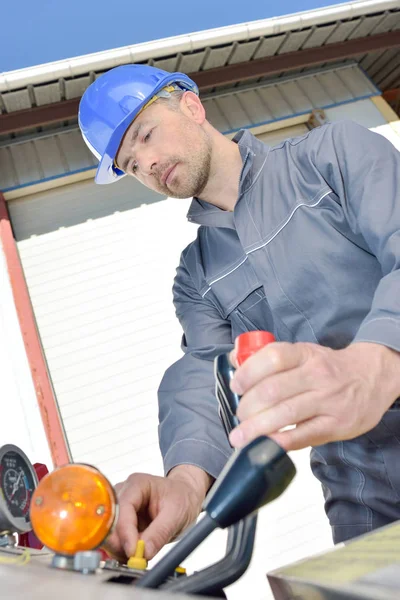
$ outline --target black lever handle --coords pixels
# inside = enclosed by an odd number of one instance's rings
[[[202,519],[183,536],[176,546],[136,583],[136,587],[145,587],[154,588],[159,587],[181,562],[217,527],[225,528],[238,522],[265,504],[279,496],[291,481],[295,473],[295,468],[292,462],[283,449],[278,446],[273,440],[264,436],[260,436],[231,456],[215,484],[207,496],[204,506],[206,513]]]
[[[228,354],[221,354],[214,359],[214,370],[216,391],[216,395],[219,405],[219,409],[220,417],[224,426],[226,434],[229,438],[230,431],[236,427],[239,423],[236,413],[239,403],[240,397],[230,389],[230,383],[233,377],[235,370],[233,366],[230,362]]]

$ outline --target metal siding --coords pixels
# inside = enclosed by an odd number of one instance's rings
[[[303,89],[315,108],[318,108],[325,105],[333,103],[333,99],[328,93],[326,89],[320,82],[317,76],[313,76],[305,78],[299,78],[297,83],[300,88]]]
[[[192,53],[194,54],[181,55],[181,60],[179,65],[179,69],[183,72],[188,73],[195,72],[199,70],[204,58],[206,50],[201,50],[203,51],[199,51]]]
[[[314,108],[312,103],[308,97],[304,93],[301,88],[296,81],[290,81],[286,83],[282,83],[279,87],[279,91],[285,98],[290,105],[292,109],[293,114],[298,113],[302,113],[308,111],[310,111]]]
[[[356,29],[349,35],[348,39],[354,39],[358,38],[365,37],[373,33],[375,33],[374,28],[378,26],[384,18],[384,14],[379,14],[381,15],[367,16],[362,18],[360,23]]]
[[[360,61],[360,66],[365,70],[369,72],[371,68],[375,63],[385,52],[385,50],[379,50],[381,51],[372,52],[365,55]]]
[[[156,59],[149,61],[149,64],[153,65],[155,67],[168,71],[175,72],[176,70],[177,60],[177,56],[171,56],[173,57],[169,57],[161,59]]]
[[[267,38],[263,38],[259,48],[257,50],[253,58],[254,59],[264,58],[268,56],[273,56],[283,42],[286,36],[284,33],[280,35],[272,36]]]
[[[237,43],[234,46],[234,50],[229,60],[228,64],[237,64],[237,63],[249,61],[252,57],[256,49],[259,44],[259,39],[251,42]]]
[[[65,89],[66,99],[70,99],[82,96],[85,90],[91,83],[91,79],[88,75],[88,77],[83,77],[69,80],[65,80]]]
[[[386,32],[398,29],[400,26],[400,15],[398,11],[394,13],[386,13],[384,17],[380,23],[376,27],[373,32],[373,34],[377,34]]]
[[[337,103],[353,99],[353,95],[346,87],[340,78],[334,73],[329,73],[329,75],[321,74],[318,78],[321,84],[327,91],[330,97],[332,97],[336,103]]]
[[[68,165],[68,171],[70,172],[91,166],[97,161],[85,144],[82,139],[80,132],[76,130],[77,131],[71,131],[65,134],[58,136],[60,146]]]
[[[226,64],[232,50],[232,45],[227,45],[229,46],[218,48],[214,48],[210,50],[208,54],[202,67],[205,70],[220,67]]]
[[[354,98],[365,96],[376,91],[375,86],[371,82],[364,74],[361,70],[355,67],[350,69],[337,69],[336,74],[340,79]]]
[[[241,104],[245,107],[246,114],[248,114],[251,124],[261,123],[265,121],[273,120],[273,115],[268,109],[257,89],[253,89],[255,90],[244,91],[240,93]]]
[[[206,113],[207,118],[214,127],[219,130],[229,130],[230,128],[229,121],[227,121],[226,116],[222,114],[220,109],[216,102],[212,99],[204,100],[204,105]]]
[[[25,184],[33,180],[41,180],[44,176],[43,169],[34,142],[27,142],[27,143],[11,146],[10,150],[12,157],[14,168],[17,175],[19,184]]]
[[[302,47],[302,49],[312,48],[322,46],[334,31],[337,26],[334,22],[334,24],[325,25],[323,26],[315,27],[312,33],[305,42]]]
[[[397,81],[399,80],[400,76],[400,65],[396,66],[398,67],[390,71],[390,72],[381,82],[381,86],[385,88],[386,87],[395,87]]]
[[[14,162],[12,156],[10,147],[0,148],[0,188],[6,189],[12,187],[14,187],[20,184],[17,174],[15,170]]]
[[[369,70],[369,75],[380,82],[383,80],[386,75],[392,71],[395,67],[396,61],[391,59],[397,59],[398,57],[397,64],[400,64],[400,53],[398,48],[388,50],[384,51],[380,57],[376,60]]]
[[[30,98],[28,90],[26,89],[20,91],[10,92],[1,95],[7,112],[12,112],[31,108],[32,104]]]
[[[262,99],[269,109],[273,115],[275,119],[282,118],[293,114],[293,110],[282,95],[279,90],[279,86],[270,86],[266,88],[260,88],[259,93]]]
[[[32,88],[36,103],[37,106],[41,106],[47,104],[59,102],[62,98],[61,99],[60,86],[58,82],[49,85],[35,86]]]
[[[305,41],[310,35],[312,31],[311,29],[303,29],[305,30],[296,31],[292,32],[285,40],[279,49],[279,54],[283,54],[283,53],[296,51],[300,49]]]
[[[328,43],[334,43],[344,41],[348,39],[351,34],[360,23],[361,19],[357,19],[350,21],[342,21],[329,38]]]
[[[66,162],[60,150],[60,145],[57,137],[48,137],[50,138],[39,139],[34,142],[40,160],[44,178],[52,177],[55,173],[60,172],[63,164],[65,173],[69,171],[69,166]]]
[[[240,96],[235,94],[231,94],[223,97],[219,99],[218,98],[213,102],[217,103],[219,110],[224,114],[226,119],[229,123],[229,129],[234,129],[248,126],[249,121],[249,117],[241,104],[239,100]]]

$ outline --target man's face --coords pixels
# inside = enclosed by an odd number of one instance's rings
[[[200,101],[193,98],[193,94],[187,92],[181,99],[178,107],[174,111],[166,102],[156,101],[143,111],[134,121],[128,129],[119,148],[116,158],[117,166],[128,174],[132,175],[149,188],[163,195],[178,198],[186,198],[194,196],[200,196],[209,178],[211,162],[211,140],[201,125],[201,118],[198,113],[201,106]]]

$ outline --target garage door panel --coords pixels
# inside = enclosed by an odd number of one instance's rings
[[[98,346],[99,350],[105,344],[112,344],[121,339],[130,339],[134,333],[136,340],[141,340],[140,336],[143,332],[144,339],[148,339],[146,329],[140,319],[137,320],[133,319],[127,323],[123,314],[117,315],[112,319],[97,321],[76,329],[71,327],[65,331],[52,336],[52,340],[49,339],[49,343],[48,348],[51,352],[54,366],[56,361],[59,357],[62,361],[64,356],[68,360],[68,353],[75,353],[77,343],[79,343],[81,350],[90,351],[90,348]],[[176,328],[165,322],[165,313],[162,309],[161,303],[159,312],[151,312],[152,324],[159,330],[164,330],[172,334],[176,332]]]
[[[164,289],[163,283],[169,281],[169,287],[172,288],[172,280],[162,267],[162,259],[158,254],[152,263],[147,261],[143,264],[137,263],[137,258],[131,259],[127,258],[121,266],[121,259],[117,259],[111,262],[105,261],[103,270],[100,265],[88,271],[79,271],[79,265],[74,265],[75,272],[66,273],[64,277],[62,270],[52,279],[48,271],[41,284],[40,276],[28,278],[30,288],[34,293],[34,300],[39,308],[44,303],[54,304],[54,300],[64,302],[66,307],[77,298],[92,296],[100,297],[109,294],[112,288],[117,294],[119,290],[136,292],[136,294],[151,294]],[[136,280],[132,281],[127,275],[130,269],[135,269]],[[107,288],[104,284],[103,277],[107,279]]]
[[[143,305],[143,316],[132,315],[129,321],[124,321],[123,315],[117,311],[124,308],[129,311],[132,307],[132,302],[126,302],[111,306],[117,308],[116,312],[108,316],[102,314],[100,310],[95,314],[89,312],[81,317],[77,315],[69,319],[64,318],[62,322],[56,320],[53,315],[54,325],[50,322],[40,330],[46,337],[48,344],[47,348],[49,356],[53,356],[51,349],[55,348],[59,357],[61,348],[64,344],[75,340],[80,349],[85,350],[85,340],[87,340],[86,346],[91,346],[91,336],[102,332],[109,331],[111,337],[115,335],[113,331],[113,326],[119,327],[125,323],[128,329],[136,325],[134,331],[135,339],[139,341],[145,338],[150,339],[159,335],[154,331],[153,335],[147,335],[147,329],[145,325],[145,320],[151,318],[153,327],[158,327],[159,322],[169,322],[171,326],[171,330],[175,331],[173,324],[168,321],[168,317],[173,318],[173,310],[165,312],[162,299]],[[171,303],[171,299],[169,296],[166,302]],[[66,353],[71,351],[70,347],[66,349]]]
[[[76,443],[75,450],[83,453],[88,450],[86,444],[91,445],[91,450],[95,450],[107,444],[117,443],[116,452],[118,454],[118,441],[131,438],[133,433],[136,436],[147,433],[152,426],[152,420],[157,417],[157,411],[146,412],[145,416],[136,413],[136,409],[132,411],[132,405],[130,409],[118,410],[117,414],[97,418],[95,423],[88,421],[84,422],[76,418],[66,420],[69,427],[69,433],[72,443]],[[142,407],[146,407],[150,399],[148,394],[145,398],[138,399],[142,401]],[[82,429],[86,431],[85,440],[82,440]],[[121,416],[124,420],[124,424],[121,426]],[[103,434],[107,434],[105,439]]]
[[[62,356],[57,360],[51,360],[51,371],[54,377],[62,376],[64,381],[76,377],[84,377],[96,369],[100,372],[104,374],[113,369],[113,365],[116,364],[123,366],[128,361],[134,368],[134,361],[139,358],[143,361],[147,355],[156,359],[162,353],[164,348],[168,348],[171,344],[167,341],[165,345],[154,348],[157,338],[149,340],[146,338],[136,339],[134,329],[132,334],[100,344],[94,344],[86,347],[85,349],[88,355],[95,353],[94,358],[89,358],[83,362],[74,352],[70,352],[65,355],[65,361]],[[170,325],[158,326],[158,336],[166,341],[173,332],[173,330]],[[128,358],[123,359],[124,355]],[[142,362],[143,367],[146,364]]]
[[[78,415],[79,411],[94,410],[108,402],[114,405],[119,400],[124,401],[128,396],[131,400],[135,395],[143,391],[154,390],[154,367],[158,367],[158,362],[153,366],[150,363],[146,368],[142,369],[143,375],[138,376],[136,369],[129,368],[128,370],[115,372],[111,377],[103,378],[99,375],[97,380],[86,385],[81,384],[77,386],[68,388],[68,401],[63,408],[63,416],[68,417],[69,413]],[[64,391],[61,389],[60,394]]]
[[[142,385],[142,389],[135,388],[134,399],[132,392],[127,389],[125,397],[118,390],[118,395],[112,392],[108,394],[109,402],[105,401],[101,402],[97,397],[93,397],[85,402],[84,409],[81,402],[75,402],[71,404],[67,404],[64,409],[64,418],[68,423],[68,429],[71,433],[77,427],[84,427],[93,420],[92,409],[97,409],[96,420],[100,421],[104,419],[112,418],[118,415],[132,411],[132,407],[133,401],[135,406],[134,414],[135,418],[142,429],[142,423],[145,419],[149,418],[149,414],[147,405],[148,401],[148,395],[153,390],[148,379],[147,385]],[[85,439],[77,440],[80,444],[85,444]]]

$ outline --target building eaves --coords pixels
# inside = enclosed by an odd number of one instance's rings
[[[236,46],[263,38],[278,37],[292,31],[312,29],[313,34],[310,39],[304,40],[308,47],[321,45],[326,42],[327,31],[317,31],[320,26],[330,23],[334,25],[344,21],[351,21],[358,17],[362,18],[372,14],[400,8],[398,0],[356,0],[356,1],[333,5],[324,8],[224,27],[137,44],[26,68],[0,74],[0,92],[7,92],[62,79],[69,79],[104,71],[121,64],[136,62],[159,61],[175,55],[195,54],[210,49],[236,44]],[[213,68],[224,58],[220,57],[214,63],[209,61],[203,68]],[[230,54],[229,49],[224,52],[226,61]],[[362,37],[366,33],[359,32],[356,37]],[[287,40],[289,45],[296,40]],[[250,49],[241,49],[246,54]],[[235,60],[241,61],[239,54]],[[259,47],[257,52],[263,52]]]

